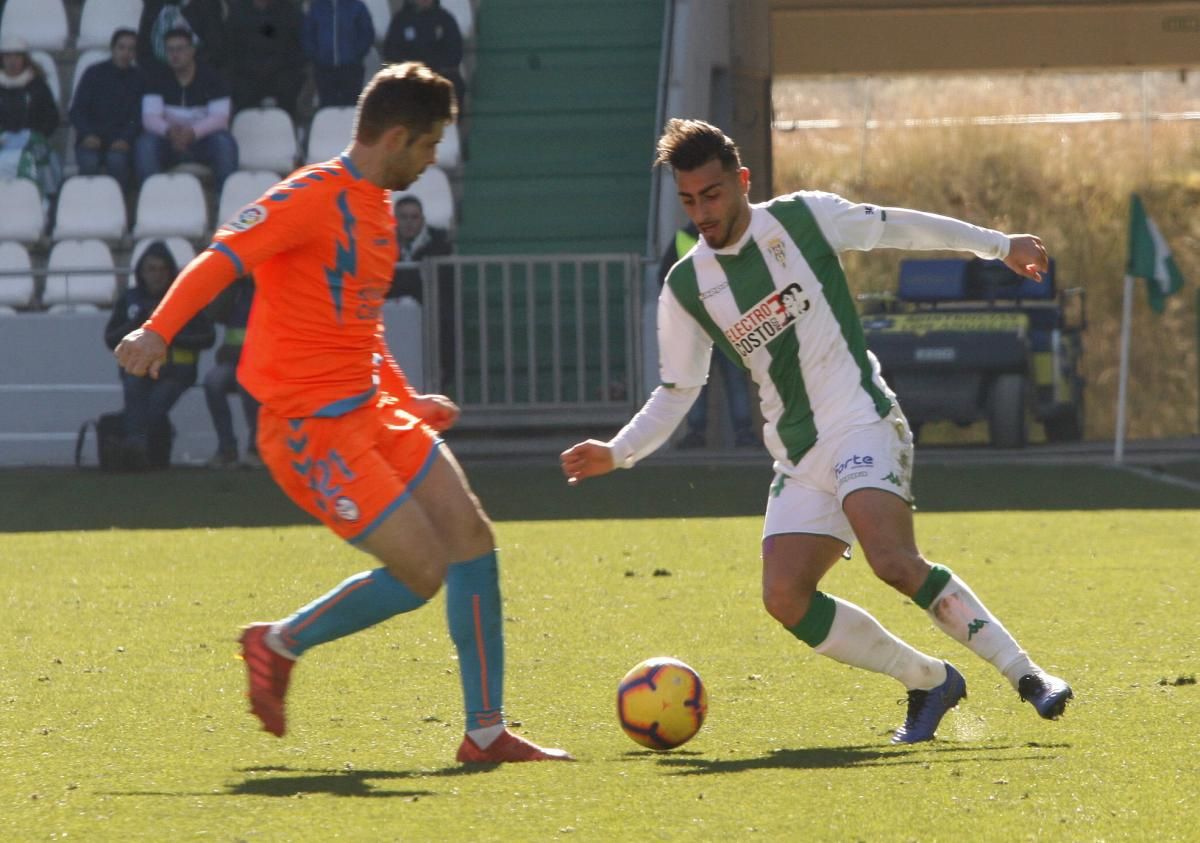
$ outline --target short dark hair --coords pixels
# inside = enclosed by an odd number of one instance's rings
[[[186,27],[178,26],[166,31],[163,35],[163,42],[165,46],[167,41],[178,38],[186,39],[190,43],[194,45],[195,41],[193,32]]]
[[[120,27],[115,29],[110,39],[110,49],[114,47],[119,39],[125,36],[129,36],[136,39],[138,33],[134,30],[126,27]]]
[[[412,194],[404,194],[396,200],[395,207],[397,208],[401,205],[409,204],[410,205],[415,205],[417,209],[423,213],[423,205],[420,199],[416,196]]]
[[[727,171],[737,170],[742,166],[739,151],[735,143],[719,128],[701,120],[672,118],[667,123],[657,145],[655,165],[666,165],[675,171],[692,171],[715,159],[720,161],[723,169]]]
[[[432,131],[435,123],[441,121],[450,122],[454,117],[456,106],[453,84],[420,62],[406,62],[385,66],[374,75],[360,95],[357,107],[354,131],[355,140],[369,144],[374,142],[387,130],[396,126],[407,128],[413,140]]]

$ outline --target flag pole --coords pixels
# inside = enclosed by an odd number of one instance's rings
[[[1120,354],[1118,392],[1116,412],[1116,427],[1113,459],[1115,465],[1123,464],[1126,432],[1126,418],[1127,390],[1131,335],[1132,305],[1134,277],[1126,273],[1124,280],[1124,285],[1120,345]]]

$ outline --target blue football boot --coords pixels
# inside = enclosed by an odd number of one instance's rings
[[[967,696],[965,681],[960,672],[947,662],[945,664],[947,677],[942,684],[930,690],[909,690],[908,695],[908,708],[905,723],[893,734],[892,743],[901,744],[910,744],[932,740],[939,724],[945,714]]]
[[[1022,700],[1030,702],[1043,719],[1055,720],[1063,714],[1068,700],[1073,699],[1073,692],[1070,686],[1063,680],[1045,673],[1023,675],[1018,681],[1018,691]]]

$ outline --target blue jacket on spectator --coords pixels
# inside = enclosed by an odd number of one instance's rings
[[[72,100],[69,113],[70,120],[80,138],[95,134],[107,143],[122,139],[132,145],[141,130],[142,98],[145,91],[145,81],[142,71],[135,67],[120,69],[110,59],[91,66],[84,73]]]
[[[304,52],[317,66],[332,67],[362,62],[375,41],[374,27],[369,10],[361,0],[314,0],[305,18],[302,37]]]

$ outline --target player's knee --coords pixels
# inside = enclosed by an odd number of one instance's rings
[[[812,596],[812,589],[807,589],[795,583],[779,581],[763,582],[762,598],[764,607],[769,615],[785,627],[795,626],[804,616],[808,609]]]
[[[445,579],[448,563],[441,560],[431,560],[419,566],[406,565],[402,566],[387,566],[391,573],[417,595],[426,600],[432,599],[440,589]]]
[[[919,588],[927,573],[928,565],[919,553],[895,549],[867,551],[868,563],[878,578],[902,593],[912,594]]]

